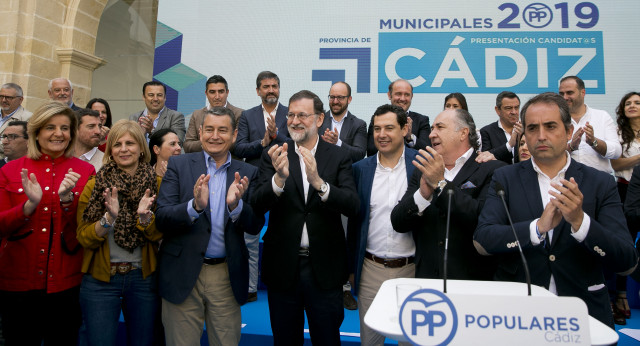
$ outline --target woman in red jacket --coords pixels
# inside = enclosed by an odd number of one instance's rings
[[[76,131],[76,119],[72,110],[62,103],[49,102],[37,109],[28,123],[28,155],[9,162],[0,169],[0,300],[3,333],[7,346],[52,344],[61,345],[75,345],[81,320],[79,301],[79,287],[82,276],[80,269],[83,255],[82,250],[76,239],[76,214],[78,195],[82,192],[87,179],[96,173],[93,166],[72,156]]]

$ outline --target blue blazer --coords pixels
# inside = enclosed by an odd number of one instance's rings
[[[160,296],[174,304],[181,304],[193,289],[200,272],[210,236],[211,228],[209,207],[205,209],[203,214],[193,223],[187,212],[187,204],[193,197],[193,188],[199,176],[207,173],[203,151],[171,157],[158,194],[156,217],[156,225],[164,234],[158,257],[158,280]],[[225,211],[225,225],[224,236],[231,286],[236,300],[240,305],[246,302],[248,291],[248,253],[244,240],[244,233],[258,234],[264,224],[264,214],[254,214],[251,206],[248,201],[253,192],[258,174],[257,168],[238,160],[232,160],[227,170],[226,187],[227,191],[234,178],[235,172],[239,172],[242,177],[247,176],[250,181],[248,190],[243,194],[243,209],[235,223],[230,221],[228,211]]]
[[[259,105],[250,109],[243,111],[238,123],[238,133],[235,145],[231,152],[237,157],[245,159],[246,162],[256,167],[259,167],[261,154],[264,149],[260,143],[264,136],[266,130],[262,106],[263,105]],[[275,120],[278,131],[277,137],[272,141],[268,147],[274,144],[281,144],[285,142],[289,136],[287,128],[287,119],[288,107],[279,103],[277,109]]]
[[[353,166],[353,174],[356,187],[360,201],[360,207],[357,215],[348,219],[347,238],[349,253],[349,265],[350,273],[354,273],[355,287],[352,288],[357,295],[362,267],[366,250],[369,226],[371,191],[377,164],[377,154],[357,162]],[[411,163],[415,158],[418,152],[412,148],[405,147],[405,160],[407,179],[407,185],[416,167]]]
[[[548,248],[541,244],[535,246],[531,244],[529,227],[530,223],[541,216],[543,207],[537,175],[530,159],[495,171],[473,239],[479,252],[498,255],[499,263],[495,278],[501,281],[525,281],[524,272],[512,232],[501,200],[496,193],[495,186],[497,181],[505,188],[505,196],[518,238],[528,262],[532,283],[547,288],[553,274],[558,294],[562,296],[574,296],[580,298],[586,303],[590,315],[613,328],[613,319],[603,272],[604,266],[613,272],[628,275],[637,263],[638,257],[628,231],[615,181],[612,176],[572,160],[565,174],[565,179],[574,178],[583,196],[582,210],[591,218],[588,234],[583,242],[577,242],[571,234],[571,225],[562,219],[558,226],[554,228],[552,240]]]

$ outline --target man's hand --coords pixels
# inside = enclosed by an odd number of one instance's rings
[[[412,118],[411,118],[407,116],[407,134],[405,138],[406,141],[411,141],[412,137],[412,122],[413,122]]]
[[[570,144],[570,148],[573,150],[577,150],[580,144],[582,135],[586,132],[585,131],[584,128],[578,128],[574,133],[571,140]]]
[[[339,137],[339,133],[336,127],[333,132],[331,130],[327,128],[324,133],[321,137],[324,141],[335,145],[338,141]]]
[[[592,144],[595,140],[594,130],[592,126],[587,122],[585,126],[582,128],[585,134],[585,139],[587,143],[587,144],[592,145]]]
[[[319,176],[317,170],[317,164],[315,158],[312,154],[308,149],[303,147],[299,147],[299,150],[302,157],[305,165],[305,169],[308,181],[311,186],[318,191],[320,191],[321,187],[325,182]]]
[[[241,200],[244,193],[248,188],[249,184],[249,180],[245,175],[242,179],[239,173],[235,171],[235,177],[234,181],[230,186],[226,198],[226,202],[230,211],[233,211],[238,205],[240,200]]]
[[[153,128],[153,121],[147,116],[141,116],[138,118],[138,122],[139,124],[142,128],[145,133],[150,134]]]
[[[522,125],[520,121],[518,121],[514,126],[511,133],[511,137],[509,141],[509,146],[513,148],[515,147],[517,143],[516,142],[521,134],[523,133],[523,129]]]
[[[496,158],[491,152],[487,151],[483,152],[479,152],[475,160],[476,162],[481,163],[487,162],[492,160],[496,160]]]
[[[208,183],[210,179],[210,175],[208,173],[207,175],[201,174],[194,186],[194,192],[193,190],[195,209],[200,212],[204,210],[207,206],[209,201],[209,188]]]
[[[573,177],[569,181],[565,179],[560,180],[562,184],[551,183],[552,187],[560,192],[556,192],[550,189],[549,194],[555,198],[550,200],[549,204],[553,204],[559,211],[567,222],[571,224],[573,230],[577,231],[581,225],[584,217],[584,213],[582,207],[583,199],[583,195]]]
[[[557,226],[560,222],[562,218],[562,215],[556,207],[552,203],[548,203],[543,212],[537,223],[537,227],[540,234],[546,233]]]
[[[264,137],[261,143],[263,147],[267,146],[271,143],[272,139],[276,137],[277,135],[277,128],[275,122],[275,118],[272,114],[267,117],[267,126]]]
[[[289,175],[289,163],[287,155],[288,145],[289,144],[285,143],[281,146],[277,145],[272,146],[268,151],[268,154],[271,158],[273,167],[276,171],[275,178],[276,185],[281,188],[283,187],[285,182]]]
[[[421,171],[422,175],[420,182],[420,194],[426,199],[430,198],[438,182],[444,179],[444,172],[445,168],[443,159],[441,155],[428,145],[425,150],[420,149],[416,159],[412,162],[415,167]]]

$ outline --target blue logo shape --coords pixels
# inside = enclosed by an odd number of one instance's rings
[[[458,325],[458,319],[457,312],[451,300],[444,294],[439,291],[432,289],[421,289],[408,296],[403,303],[399,313],[399,321],[403,334],[407,340],[416,345],[447,345],[452,341],[456,333]]]
[[[523,19],[527,25],[536,28],[542,28],[550,24],[553,18],[553,13],[551,9],[546,5],[541,3],[534,3],[527,6],[523,11]]]

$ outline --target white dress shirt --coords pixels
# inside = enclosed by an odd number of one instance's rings
[[[586,134],[582,134],[582,139],[578,148],[571,153],[572,159],[591,167],[613,175],[613,170],[610,164],[610,159],[615,159],[619,158],[622,152],[622,148],[618,139],[617,128],[611,116],[605,111],[591,108],[586,105],[586,112],[577,124],[572,118],[571,122],[574,128],[574,133],[581,127],[585,126],[588,121],[593,128],[595,137],[605,142],[607,147],[606,153],[603,157],[591,147],[591,143],[587,143],[586,138]]]
[[[375,173],[371,190],[369,222],[369,229],[367,239],[366,251],[380,258],[401,258],[414,256],[415,252],[415,244],[411,232],[403,233],[395,232],[390,221],[390,216],[393,209],[401,199],[408,186],[407,180],[404,147],[403,152],[394,168],[384,167],[380,162],[380,153],[377,154],[376,158],[377,163]]]

